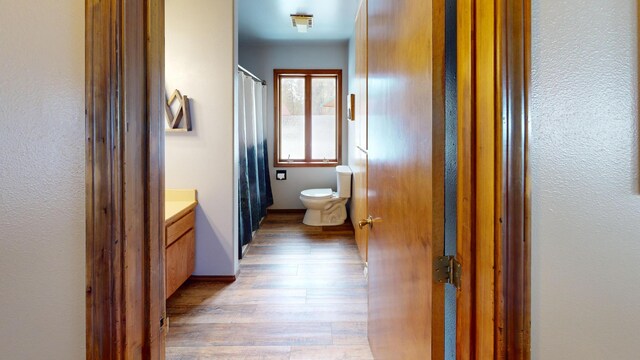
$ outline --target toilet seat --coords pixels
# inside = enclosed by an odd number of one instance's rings
[[[301,192],[301,196],[310,199],[322,200],[323,199],[329,199],[333,197],[333,193],[332,189],[328,188],[324,189],[312,189],[304,190]]]

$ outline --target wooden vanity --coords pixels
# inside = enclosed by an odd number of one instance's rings
[[[166,286],[166,298],[168,298],[190,277],[194,270],[195,264],[195,208],[197,204],[196,190],[178,190],[168,189],[165,193],[165,264]]]

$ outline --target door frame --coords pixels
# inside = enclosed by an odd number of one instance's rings
[[[531,311],[530,175],[528,161],[530,119],[529,114],[530,59],[531,55],[531,0],[458,0],[458,225],[458,259],[463,269],[461,288],[457,296],[457,359],[530,359]]]
[[[140,277],[144,286],[143,344],[141,350],[144,358],[164,359],[165,318],[163,253],[164,161],[163,110],[164,90],[164,2],[160,0],[108,0],[97,2],[86,0],[86,7],[86,257],[86,329],[87,359],[125,358],[131,349],[125,324],[132,319],[125,296],[127,247],[133,242],[140,246],[144,264]],[[459,167],[458,194],[458,257],[463,265],[462,289],[458,292],[457,359],[509,358],[530,359],[530,281],[531,277],[529,145],[529,101],[531,0],[458,0],[458,21]],[[122,207],[128,180],[144,180],[144,213],[137,217],[128,216]],[[146,151],[139,164],[126,163],[122,147],[140,138]],[[140,63],[130,63],[122,50],[129,46],[143,46],[145,59]],[[124,230],[140,218],[144,219],[144,230],[124,239]],[[147,97],[140,99],[126,97],[131,90],[142,85]],[[145,108],[145,117],[128,116],[126,108]],[[128,127],[143,130],[135,135]],[[477,39],[482,39],[483,47],[476,47]],[[486,166],[493,171],[481,171]]]
[[[164,250],[164,56],[164,0],[115,0],[87,1],[85,19],[86,185],[86,359],[164,358],[165,317]]]

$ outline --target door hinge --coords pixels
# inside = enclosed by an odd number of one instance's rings
[[[458,289],[460,289],[461,285],[462,268],[460,263],[456,259],[454,256],[443,256],[438,258],[435,262],[434,267],[434,281],[441,283],[448,283],[452,285]]]

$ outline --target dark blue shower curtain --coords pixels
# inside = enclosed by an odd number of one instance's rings
[[[267,147],[266,118],[266,86],[239,70],[238,77],[238,115],[239,173],[239,248],[250,243],[252,239],[253,232],[259,228],[260,221],[266,216],[267,208],[273,204],[273,200],[270,181]],[[241,259],[243,251],[238,251]]]

